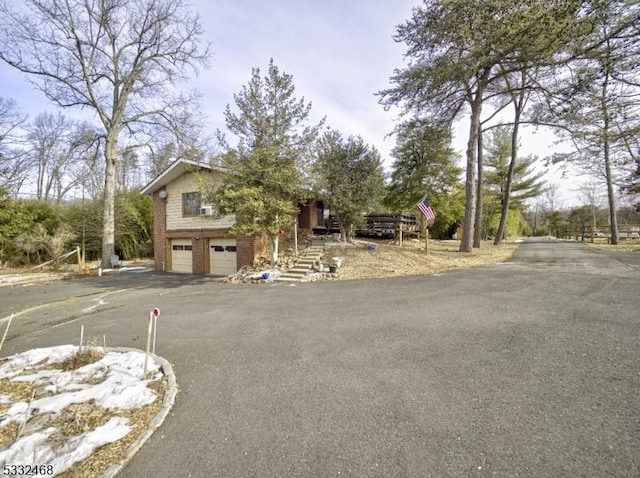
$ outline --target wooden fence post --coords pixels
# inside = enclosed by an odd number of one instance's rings
[[[427,227],[425,234],[425,251],[426,255],[429,255],[429,231]]]
[[[83,266],[81,257],[80,248],[81,247],[77,246],[76,249],[78,265],[79,273],[82,273],[83,271]]]

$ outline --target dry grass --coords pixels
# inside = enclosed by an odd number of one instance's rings
[[[10,396],[12,402],[23,401],[28,401],[32,395],[34,388],[32,382],[18,382],[20,381],[13,382],[6,378],[0,379],[0,395],[6,395]]]
[[[93,346],[88,346],[83,348],[60,364],[59,368],[65,371],[70,371],[78,369],[86,365],[99,361],[104,355],[103,350]]]
[[[624,239],[620,241],[618,245],[613,245],[609,244],[607,238],[596,238],[593,243],[587,242],[588,246],[591,247],[603,250],[606,250],[614,252],[640,252],[640,239]]]
[[[109,411],[96,406],[94,401],[92,400],[86,403],[71,404],[51,420],[49,425],[58,429],[51,437],[52,441],[58,439],[63,440],[89,431],[101,426],[108,422],[112,415]]]
[[[372,241],[375,246],[375,251],[369,251],[365,244],[355,245],[333,246],[328,249],[325,261],[330,262],[331,258],[338,256],[344,258],[339,274],[339,279],[356,279],[413,275],[436,274],[455,269],[465,269],[508,260],[519,245],[511,241],[495,247],[491,242],[482,242],[480,249],[475,249],[470,253],[459,253],[459,241],[437,241],[431,240],[429,246],[429,255],[425,253],[424,243],[418,243],[414,241],[406,241],[402,247],[389,241]]]

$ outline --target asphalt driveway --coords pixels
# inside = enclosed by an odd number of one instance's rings
[[[526,242],[509,263],[437,276],[307,284],[233,285],[187,276],[144,274],[0,289],[0,316],[30,307],[43,305],[19,316],[3,353],[76,341],[82,323],[86,336],[106,334],[109,345],[141,347],[149,309],[160,307],[157,352],[174,364],[180,390],[173,413],[120,475],[125,477],[366,476],[640,476],[640,264],[622,257],[590,250],[581,244],[557,241]]]

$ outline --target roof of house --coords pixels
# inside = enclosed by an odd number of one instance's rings
[[[214,169],[210,164],[181,158],[176,160],[172,163],[161,173],[149,183],[141,190],[141,194],[152,194],[159,190],[186,173],[201,169],[213,170]]]
[[[166,169],[150,182],[141,190],[141,194],[146,195],[151,195],[188,172],[193,172],[201,169],[205,169],[211,171],[215,170],[226,171],[226,167],[212,165],[209,163],[201,162],[180,158],[171,163]],[[311,189],[302,187],[301,190],[311,193]]]

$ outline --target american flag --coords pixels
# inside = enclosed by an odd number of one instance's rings
[[[427,221],[434,220],[436,216],[434,211],[430,205],[429,201],[426,195],[417,203],[417,206],[425,217]]]

